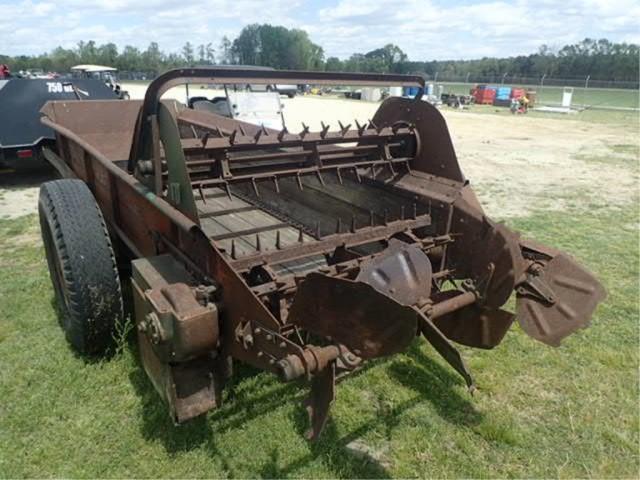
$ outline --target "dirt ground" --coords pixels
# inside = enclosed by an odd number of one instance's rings
[[[0,220],[5,219],[11,219],[37,212],[37,206],[39,187],[41,183],[55,177],[52,172],[21,173],[23,174],[6,173],[0,174]]]
[[[623,207],[633,201],[633,194],[638,188],[637,169],[626,168],[619,162],[610,162],[612,156],[637,157],[638,140],[632,129],[567,119],[492,115],[443,109],[463,171],[476,189],[489,215],[501,219],[524,215],[535,210],[562,210],[573,200],[588,199],[589,203]],[[372,117],[378,105],[374,103],[327,97],[298,97],[292,99],[282,98],[286,123],[291,132],[302,128],[302,122],[319,131],[321,120],[337,129],[339,120],[344,124],[353,123],[356,118],[362,123]],[[42,177],[17,177],[0,176],[0,218],[11,218],[35,212],[37,201],[37,187]],[[142,98],[145,89],[144,85],[128,85],[132,98]],[[184,101],[184,87],[169,90],[166,96]],[[212,90],[192,88],[191,95],[216,96],[219,92]],[[615,153],[615,146],[627,147],[622,153]],[[629,152],[628,147],[635,145],[637,150]]]

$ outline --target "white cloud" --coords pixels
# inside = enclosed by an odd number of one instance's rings
[[[559,46],[589,37],[595,38],[606,37],[615,41],[639,41],[640,6],[636,0],[482,0],[469,5],[446,3],[442,0],[337,0],[328,5],[326,0],[321,5],[311,0],[139,0],[109,0],[102,2],[88,2],[84,0],[0,0],[0,29],[3,33],[0,53],[31,54],[50,50],[59,44],[69,48],[81,40],[94,40],[99,43],[113,42],[122,47],[128,43],[143,49],[154,40],[165,50],[176,52],[187,40],[195,44],[212,42],[216,46],[223,35],[234,37],[244,25],[251,23],[268,23],[306,29],[314,41],[324,47],[327,56],[346,57],[355,52],[365,52],[388,43],[396,43],[414,59],[476,58],[481,56],[526,54],[534,51],[543,43]]]

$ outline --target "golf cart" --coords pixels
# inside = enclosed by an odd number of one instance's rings
[[[129,100],[129,96],[128,92],[121,89],[121,85],[118,81],[117,74],[118,70],[116,68],[105,66],[87,64],[83,65],[77,65],[71,68],[72,78],[82,78],[99,79],[106,83],[116,94],[121,99]]]

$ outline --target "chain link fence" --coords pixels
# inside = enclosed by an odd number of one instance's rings
[[[556,106],[561,104],[564,90],[568,88],[573,89],[572,106],[579,108],[593,108],[623,110],[640,110],[640,81],[632,81],[598,80],[587,76],[571,78],[558,78],[544,75],[536,77],[505,74],[501,75],[475,76],[470,74],[462,75],[436,74],[432,76],[427,76],[427,82],[442,84],[445,92],[460,94],[469,93],[470,89],[479,84],[501,85],[526,88],[535,91],[538,104]]]

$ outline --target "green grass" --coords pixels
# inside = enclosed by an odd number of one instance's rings
[[[563,213],[540,212],[508,222],[525,234],[571,252],[603,281],[610,296],[598,309],[591,327],[568,338],[558,350],[536,343],[515,326],[495,351],[462,349],[480,390],[470,397],[462,381],[420,340],[405,353],[367,364],[367,369],[341,382],[328,426],[318,444],[307,443],[301,435],[307,425],[300,403],[306,391],[295,384],[280,384],[274,377],[240,366],[225,395],[225,406],[189,424],[175,428],[139,364],[135,343],[130,339],[112,358],[89,362],[72,353],[59,326],[35,216],[0,221],[0,457],[0,477],[343,477],[484,477],[638,478],[639,472],[638,363],[639,221],[637,195],[631,208],[614,210],[604,206],[574,207]],[[611,146],[628,153],[631,146]]]
[[[573,94],[572,103],[575,105],[588,105],[593,107],[640,108],[640,91],[631,89],[622,89],[580,88],[576,87]],[[538,85],[525,87],[536,91],[537,95],[537,102],[541,104],[560,104],[562,100],[563,87],[547,86],[543,86],[542,88]],[[455,83],[443,83],[445,93],[468,94],[470,89],[475,84]],[[522,87],[519,85],[512,85],[515,87]]]
[[[624,127],[635,126],[636,130],[632,134],[637,137],[637,128],[640,127],[640,112],[636,111],[605,110],[593,109],[587,109],[576,113],[566,114],[529,110],[527,117],[538,118],[564,120],[624,126]],[[509,108],[487,105],[473,105],[461,112],[467,112],[505,116],[513,116]],[[448,107],[442,107],[443,109],[448,110]]]

